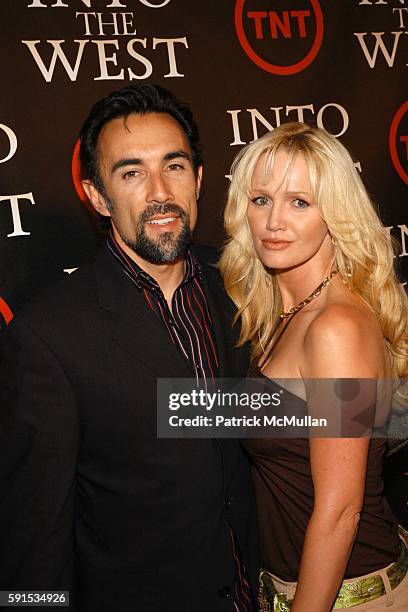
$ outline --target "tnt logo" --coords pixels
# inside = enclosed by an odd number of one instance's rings
[[[389,146],[391,158],[394,166],[401,179],[408,185],[408,102],[406,100],[398,110],[393,119],[390,130],[389,141]]]
[[[9,324],[13,317],[13,314],[9,306],[6,301],[2,298],[0,296],[0,331],[4,326]]]
[[[292,75],[305,69],[313,62],[319,52],[323,38],[324,22],[319,0],[272,0],[236,0],[235,11],[235,26],[238,39],[245,52],[254,63],[267,72],[279,75]]]

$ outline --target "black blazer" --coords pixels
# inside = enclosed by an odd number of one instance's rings
[[[161,323],[146,305],[144,298],[105,247],[95,260],[21,311],[2,336],[3,359],[0,374],[1,417],[0,514],[0,589],[41,590],[63,589],[71,591],[71,609],[82,612],[219,612],[232,610],[231,591],[235,576],[230,531],[233,527],[255,591],[258,571],[253,499],[247,460],[236,440],[192,440],[156,439],[156,377],[191,377],[188,366]],[[230,325],[234,307],[225,295],[217,270],[203,262],[205,289],[214,324],[222,377],[245,376],[249,351],[234,348],[238,331]]]

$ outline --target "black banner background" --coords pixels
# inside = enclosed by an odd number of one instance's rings
[[[0,8],[1,59],[0,63],[0,320],[10,318],[6,305],[14,312],[40,289],[64,275],[64,270],[76,268],[93,252],[99,240],[92,217],[77,195],[71,176],[71,160],[79,129],[94,101],[131,82],[156,82],[174,91],[179,98],[190,103],[200,127],[206,162],[203,194],[200,201],[200,217],[195,236],[196,242],[219,245],[223,242],[222,213],[231,161],[242,145],[282,122],[299,119],[319,123],[339,137],[360,165],[364,182],[380,209],[383,220],[403,246],[398,260],[405,280],[408,232],[405,205],[408,176],[408,113],[407,90],[408,34],[408,0],[397,0],[222,0],[215,2],[196,2],[189,0],[41,0],[2,0]],[[300,63],[314,46],[319,49],[314,60],[301,70],[285,75],[263,69],[245,52],[235,27],[241,19],[248,44],[261,60],[279,67]],[[59,56],[51,70],[54,47],[59,44],[73,73],[71,80]],[[117,20],[117,29],[106,24],[99,33],[97,12],[103,22]],[[320,48],[316,37],[321,9],[323,34]],[[256,27],[263,38],[256,38]],[[128,33],[123,33],[125,19]]]

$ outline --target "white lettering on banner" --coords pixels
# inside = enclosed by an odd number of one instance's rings
[[[374,0],[361,0],[359,4],[360,5],[373,5],[374,3]],[[380,4],[384,5],[387,4],[387,1],[383,0],[377,0],[375,3],[376,5]]]
[[[99,58],[101,70],[101,75],[93,80],[110,80],[115,79],[124,80],[124,72],[123,68],[117,75],[109,75],[107,71],[107,62],[112,62],[116,67],[117,63],[115,52],[111,57],[106,57],[105,50],[105,45],[112,44],[118,49],[118,41],[114,40],[109,41],[92,41],[93,43],[98,45]],[[146,69],[144,74],[140,75],[135,74],[129,67],[128,70],[129,79],[131,80],[148,78],[153,73],[153,67],[150,61],[142,56],[134,50],[134,43],[141,43],[144,48],[146,49],[147,39],[133,39],[128,42],[127,48],[129,55],[144,64]]]
[[[54,4],[49,5],[44,3],[46,0],[32,0],[31,4],[26,5],[29,8],[69,8],[68,0],[56,0]],[[155,1],[147,0],[139,0],[140,3],[150,8],[156,9],[161,8],[167,5],[172,0],[159,0]],[[111,0],[110,4],[106,4],[106,8],[125,8],[128,6],[122,2],[124,0]],[[76,2],[81,2],[88,8],[92,8],[92,4],[93,0],[76,0]]]
[[[170,72],[164,75],[164,78],[175,77],[182,77],[185,75],[178,73],[176,62],[174,45],[177,43],[183,44],[185,48],[188,48],[187,37],[182,38],[166,39],[153,38],[153,49],[156,49],[156,46],[165,43],[167,46],[167,48]]]
[[[143,39],[133,39],[128,42],[127,49],[130,56],[134,58],[140,62],[144,65],[146,69],[144,74],[140,75],[135,74],[129,67],[128,72],[130,82],[131,81],[137,79],[142,79],[149,78],[153,71],[153,66],[151,62],[146,58],[141,55],[134,50],[134,45],[136,42],[141,43],[145,49],[147,44],[147,39],[145,38]]]
[[[396,12],[399,14],[399,27],[401,28],[406,28],[404,16],[407,14],[408,14],[408,8],[406,7],[404,8],[395,8],[393,9],[393,13]]]
[[[55,67],[57,58],[60,60],[68,75],[71,81],[76,81],[78,72],[82,58],[83,53],[85,46],[89,41],[85,40],[74,40],[79,46],[74,68],[72,68],[64,52],[61,47],[61,43],[66,42],[63,40],[47,40],[47,43],[51,44],[54,50],[48,70],[37,50],[36,45],[41,42],[40,40],[28,41],[23,40],[22,43],[27,45],[37,64],[46,82],[51,82],[53,77]]]
[[[398,257],[403,257],[408,256],[407,246],[406,242],[406,238],[408,235],[408,229],[407,225],[404,224],[396,226],[398,227],[400,231],[399,242],[401,245],[401,251]],[[392,230],[394,230],[394,226],[389,226],[385,228],[388,232],[390,236],[391,239],[392,236]],[[406,283],[403,284],[406,285]]]
[[[367,5],[371,6],[376,5],[386,5],[388,4],[388,0],[361,0],[359,3],[359,5]],[[395,0],[398,2],[403,5],[404,3],[405,5],[405,0]]]
[[[152,8],[161,8],[167,5],[170,1],[171,0],[163,0],[161,3],[157,4],[151,2],[147,0],[140,0],[141,3],[146,6]]]
[[[341,105],[334,103],[329,103],[325,105],[318,111],[316,119],[317,125],[319,127],[324,128],[323,115],[327,109],[332,108],[336,109],[340,113],[343,123],[341,130],[336,134],[332,133],[334,137],[339,137],[343,135],[347,130],[349,126],[349,116],[345,108]]]
[[[230,143],[230,146],[243,145],[247,144],[244,140],[243,142],[240,135],[240,127],[239,123],[238,116],[241,112],[241,108],[237,110],[227,110],[227,114],[228,113],[231,115],[233,132],[234,139],[232,143]]]
[[[389,67],[393,67],[398,46],[401,35],[408,32],[395,31],[390,33],[394,36],[394,40],[391,53],[389,52],[383,40],[384,32],[372,32],[371,34],[375,39],[375,44],[371,55],[364,38],[369,34],[366,32],[354,33],[358,40],[363,51],[365,57],[370,68],[375,68],[379,49],[380,50]]]
[[[400,255],[399,253],[399,257],[404,257],[408,255],[408,253],[406,249],[406,236],[408,236],[408,229],[407,225],[403,224],[404,225],[397,225],[400,230],[401,234],[400,233],[401,239],[401,243],[402,249]]]
[[[74,40],[78,45],[74,67],[68,59],[62,47],[63,40],[46,40],[53,48],[53,54],[48,68],[39,53],[37,45],[42,42],[38,40],[30,41],[22,41],[29,49],[46,82],[52,82],[57,61],[58,58],[71,81],[76,81],[83,56],[85,46],[90,42],[97,46],[100,71],[99,76],[94,77],[94,80],[125,80],[125,71],[122,67],[117,73],[108,73],[108,62],[117,67],[117,54],[113,51],[111,55],[107,55],[107,46],[112,44],[115,49],[119,51],[119,40],[87,40]],[[178,69],[176,58],[176,44],[189,48],[187,38],[152,38],[152,49],[154,50],[162,44],[166,44],[169,72],[164,74],[164,78],[175,78],[184,76]],[[128,67],[127,71],[129,80],[149,78],[153,71],[153,65],[149,60],[135,51],[134,47],[136,43],[142,45],[145,49],[147,46],[147,39],[130,39],[127,44],[127,53],[145,66],[145,72],[141,75],[136,74]]]
[[[5,125],[4,124],[0,124],[0,129],[4,131],[8,138],[10,147],[9,152],[6,157],[0,159],[0,163],[4,163],[8,161],[13,157],[17,150],[17,139],[16,135],[12,129]]]
[[[258,124],[260,124],[268,130],[272,130],[282,124],[281,111],[285,110],[286,117],[295,110],[297,116],[292,120],[305,121],[304,116],[306,110],[316,117],[316,122],[319,127],[325,127],[324,122],[324,118],[325,112],[329,109],[334,109],[341,119],[341,127],[339,133],[333,134],[336,138],[342,136],[347,130],[349,126],[349,116],[347,111],[342,105],[335,103],[327,103],[318,110],[317,115],[313,104],[303,105],[295,105],[283,107],[270,107],[274,114],[274,126],[257,108],[246,109],[251,118],[252,136],[251,142],[255,140],[259,137],[258,130]],[[241,138],[240,120],[239,116],[243,109],[226,110],[231,116],[233,135],[233,141],[229,146],[243,145],[247,143]]]
[[[105,25],[114,29],[113,34],[116,36],[123,36],[136,35],[136,29],[130,32],[129,28],[133,28],[133,20],[134,14],[130,13],[112,12],[112,21],[103,21],[103,13],[87,12],[76,12],[76,18],[84,16],[85,36],[92,36],[91,24],[89,18],[92,17],[98,22],[98,32],[95,34],[101,36],[105,35]]]
[[[29,200],[33,206],[35,203],[34,198],[32,192],[23,194],[3,196],[0,196],[0,203],[6,201],[10,201],[11,207],[12,216],[13,224],[13,232],[7,235],[8,238],[20,236],[26,236],[30,235],[30,232],[25,232],[22,227],[19,206],[19,200]]]
[[[42,0],[32,0],[32,4],[28,5],[28,8],[48,8],[49,5],[43,4]],[[126,4],[122,4],[120,0],[112,0],[111,4],[106,6],[109,8],[126,8]],[[64,0],[57,0],[55,4],[50,5],[51,8],[60,8],[62,7],[67,8],[70,6],[62,1]],[[92,8],[92,0],[76,0],[81,2],[88,8]]]
[[[124,80],[124,71],[122,68],[118,74],[110,75],[108,74],[107,67],[108,62],[114,63],[113,65],[117,66],[117,60],[116,53],[114,53],[109,57],[106,55],[105,48],[108,45],[113,45],[117,49],[119,49],[119,44],[117,40],[107,40],[103,41],[90,41],[97,45],[99,58],[100,69],[101,73],[99,77],[95,77],[94,80],[111,80],[115,79]]]

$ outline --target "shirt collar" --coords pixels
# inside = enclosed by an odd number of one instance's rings
[[[144,288],[156,292],[161,290],[156,280],[154,279],[131,259],[115,239],[112,229],[110,229],[107,238],[107,245],[110,252],[125,272],[135,284],[140,291]],[[202,273],[200,264],[195,254],[188,248],[185,255],[185,274],[180,286],[187,285],[196,275],[201,282],[202,277]]]

